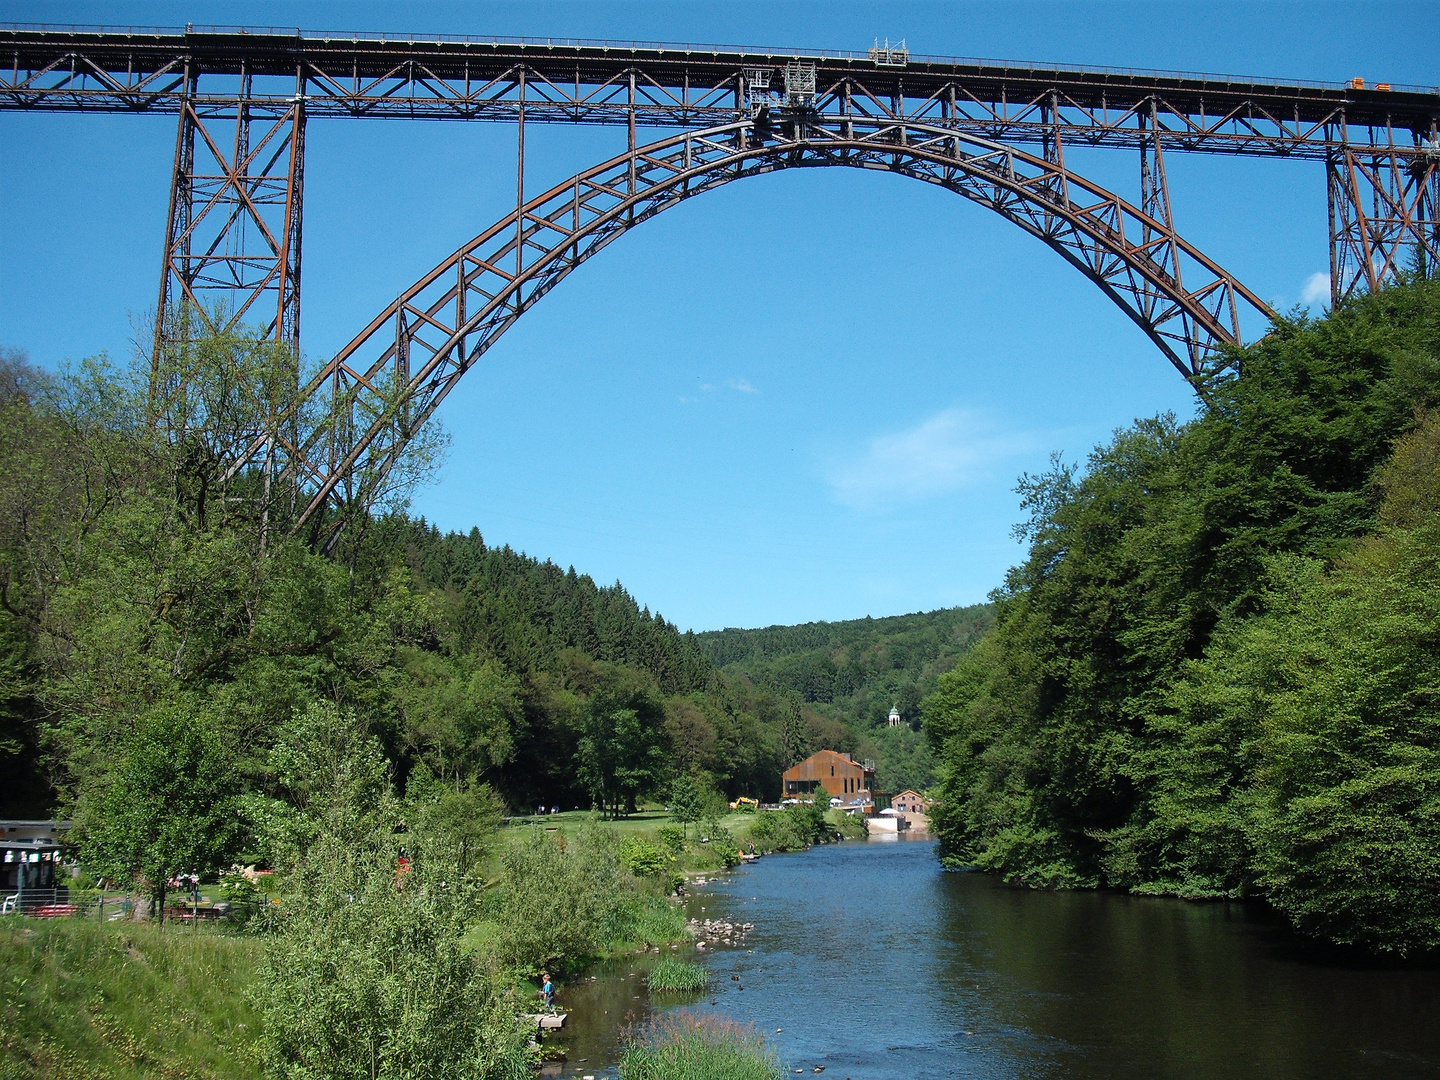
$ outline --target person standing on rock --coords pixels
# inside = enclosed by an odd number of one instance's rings
[[[555,988],[547,972],[541,972],[542,985],[541,994],[546,1008],[553,1010],[555,999]]]

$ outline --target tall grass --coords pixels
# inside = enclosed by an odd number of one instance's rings
[[[639,943],[658,945],[686,939],[685,913],[683,909],[662,899],[651,898],[638,914],[634,926],[634,939]]]
[[[625,897],[623,902],[618,904],[605,934],[604,946],[611,948],[634,944],[643,945],[661,945],[688,939],[684,910],[664,897],[636,892]]]
[[[666,956],[650,972],[648,978],[648,986],[651,992],[696,992],[704,989],[709,983],[709,973],[702,966]]]
[[[782,1080],[784,1072],[775,1056],[751,1026],[738,1024],[711,1015],[690,1013],[683,1010],[657,1019],[627,1040],[620,1063],[621,1080]]]
[[[81,919],[34,920],[8,917],[0,920],[0,1078],[8,1080],[141,1080],[160,1077],[196,1080],[251,1080],[261,1072],[255,1048],[261,1021],[244,994],[255,978],[263,946],[262,941],[209,928],[100,923]]]

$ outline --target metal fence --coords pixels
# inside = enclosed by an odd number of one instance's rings
[[[56,887],[28,889],[16,893],[0,895],[0,915],[20,916],[34,918],[89,918],[101,921],[116,921],[130,918],[137,905],[132,895],[115,896]],[[269,906],[257,902],[196,904],[188,902],[165,905],[164,920],[185,923],[247,922]]]

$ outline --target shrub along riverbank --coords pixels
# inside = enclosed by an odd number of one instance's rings
[[[1440,282],[1420,280],[1355,300],[1324,319],[1286,321],[1235,358],[1243,375],[1211,386],[1202,415],[1184,425],[1167,416],[1137,422],[1092,453],[1084,469],[1061,463],[1021,482],[1031,551],[995,595],[995,628],[950,671],[924,705],[925,728],[943,762],[943,799],[933,814],[948,866],[976,865],[1035,887],[1106,887],[1182,897],[1263,897],[1312,935],[1382,953],[1408,954],[1440,945],[1440,478]]]
[[[334,756],[300,756],[306,774],[344,781],[323,785],[283,827],[304,839],[283,874],[278,906],[246,927],[0,918],[0,968],[5,996],[0,1008],[0,1080],[129,1080],[133,1077],[250,1078],[262,1072],[293,1078],[347,1080],[434,1075],[482,1080],[520,1080],[532,1075],[529,1030],[515,1018],[536,1008],[534,974],[575,975],[603,955],[689,939],[683,914],[654,881],[634,878],[624,867],[616,831],[595,822],[565,841],[553,834],[477,828],[452,805],[397,800],[365,773],[376,752],[337,730],[335,716],[320,720]],[[459,863],[456,827],[470,832],[470,866]]]
[[[739,851],[725,823],[705,822],[687,839],[661,817],[619,826],[588,816],[555,815],[555,832],[536,826],[499,827],[499,803],[483,789],[459,789],[414,774],[403,798],[391,787],[380,746],[350,717],[331,706],[314,706],[287,724],[270,762],[289,797],[249,807],[277,870],[276,903],[240,927],[81,920],[0,919],[0,968],[5,974],[2,1080],[29,1078],[250,1077],[261,1071],[302,1080],[409,1076],[425,1070],[463,1078],[520,1080],[534,1064],[516,1014],[535,1009],[535,975],[546,969],[563,984],[603,956],[689,940],[683,909],[668,895],[678,876],[733,867]],[[650,1030],[627,1051],[627,1076],[675,1075],[718,1080],[772,1075],[773,1059],[753,1040],[722,1048],[715,1040],[732,1029],[704,1018]],[[832,838],[848,822],[804,804],[782,810],[727,816],[741,842],[768,851],[795,850]],[[704,967],[666,956],[648,976],[652,992],[693,992],[707,983]]]

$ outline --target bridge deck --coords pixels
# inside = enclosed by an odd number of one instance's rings
[[[0,108],[177,111],[187,66],[207,76],[281,77],[292,85],[256,88],[254,100],[292,101],[297,72],[306,76],[305,101],[311,115],[381,116],[401,115],[472,119],[511,119],[514,74],[521,65],[531,74],[527,119],[612,123],[629,122],[628,75],[637,73],[637,122],[703,124],[737,110],[739,79],[748,68],[779,69],[794,59],[815,64],[820,97],[841,84],[860,84],[864,96],[913,116],[918,101],[944,104],[958,122],[1019,120],[1041,102],[1054,101],[1065,127],[1075,127],[1085,112],[1096,127],[1154,97],[1167,117],[1191,117],[1194,132],[1217,131],[1216,123],[1284,130],[1341,122],[1354,127],[1398,128],[1433,136],[1440,113],[1440,87],[1354,88],[1348,84],[1270,80],[1219,75],[1031,64],[975,59],[908,56],[902,67],[878,63],[866,53],[566,40],[304,32],[271,28],[103,28],[13,25],[0,31]],[[953,89],[959,101],[946,104]]]

